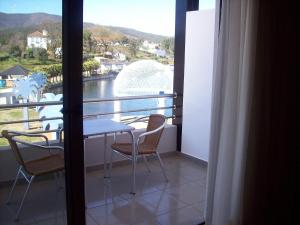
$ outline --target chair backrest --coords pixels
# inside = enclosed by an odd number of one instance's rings
[[[153,114],[149,116],[149,119],[146,131],[151,131],[156,129],[164,124],[166,120],[165,116],[160,114]],[[162,133],[164,129],[164,128],[159,131],[153,134],[147,135],[142,143],[145,144],[154,148],[155,149],[156,149],[160,139]]]
[[[6,130],[4,130],[1,132],[3,137],[7,139],[16,159],[19,164],[20,165],[24,167],[25,167],[25,164],[22,156],[19,150],[19,148],[16,142],[16,141],[13,140],[14,135],[8,131]]]

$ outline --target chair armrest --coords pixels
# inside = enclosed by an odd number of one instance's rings
[[[63,147],[59,146],[49,146],[51,145],[46,146],[33,143],[18,139],[14,137],[11,139],[17,143],[19,143],[27,146],[40,148],[41,149],[48,150],[50,154],[51,152],[51,150],[58,150],[63,151],[64,149]]]
[[[47,137],[47,136],[40,134],[32,134],[24,132],[16,131],[7,131],[11,134],[14,134],[14,136],[19,136],[34,137],[39,137],[44,138],[47,145],[48,147],[49,145],[49,141]]]
[[[61,128],[59,131],[59,143],[62,143],[62,134],[64,130],[64,128]]]
[[[165,123],[163,124],[157,128],[151,131],[145,132],[139,135],[136,143],[138,146],[141,139],[142,138],[148,135],[150,135],[160,131],[161,130],[165,127]]]
[[[129,122],[121,122],[127,125],[128,125],[139,121],[144,122],[146,121],[140,121],[142,120],[146,118],[149,118],[149,116],[142,116],[144,117],[140,117],[133,120]],[[116,135],[114,132],[114,143],[116,143]],[[123,133],[123,131],[122,131],[119,133]]]

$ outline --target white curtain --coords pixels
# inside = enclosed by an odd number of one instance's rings
[[[216,6],[216,24],[214,62],[213,95],[212,118],[209,162],[207,192],[207,203],[205,216],[206,224],[213,225],[234,225],[241,224],[242,218],[242,202],[246,155],[247,138],[249,126],[249,108],[251,104],[252,78],[251,76],[255,67],[254,63],[256,36],[257,0],[223,0],[221,8],[218,0]]]

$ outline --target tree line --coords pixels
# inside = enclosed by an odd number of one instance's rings
[[[62,81],[62,64],[60,63],[56,64],[46,65],[39,66],[36,66],[33,71],[34,72],[40,72],[46,75],[47,76],[50,83],[57,83]],[[86,76],[90,76],[100,67],[100,63],[93,59],[89,59],[83,63],[83,72],[85,72]]]

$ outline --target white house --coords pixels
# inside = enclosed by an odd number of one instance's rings
[[[55,57],[57,58],[61,58],[62,56],[62,48],[60,47],[58,48],[56,48],[55,51]]]
[[[157,49],[156,52],[156,56],[159,57],[166,57],[166,51],[163,49]]]
[[[50,43],[50,40],[48,36],[48,32],[45,30],[43,30],[42,33],[38,31],[36,31],[32,33],[27,36],[27,47],[30,48],[34,48],[32,47],[38,48],[42,48],[47,49],[47,44]]]
[[[101,63],[100,67],[101,73],[107,73],[112,70],[112,64],[106,63]]]
[[[148,52],[152,54],[156,54],[156,52],[159,46],[159,44],[150,42],[146,40],[145,40],[140,48],[141,52],[142,51]]]

